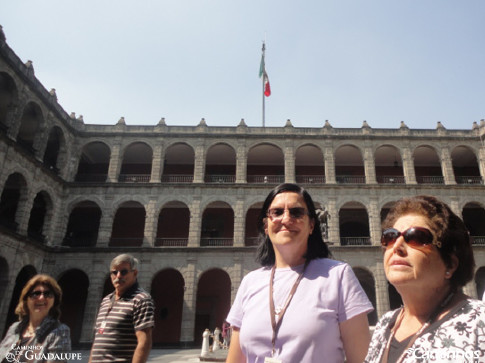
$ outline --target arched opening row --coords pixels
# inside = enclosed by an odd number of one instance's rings
[[[290,167],[294,169],[294,178],[297,183],[314,184],[336,183],[345,184],[363,184],[371,182],[383,184],[402,184],[415,182],[419,184],[445,184],[444,169],[448,166],[439,156],[435,148],[425,145],[416,147],[406,165],[398,148],[390,145],[383,145],[376,149],[371,162],[373,169],[372,175],[366,175],[366,165],[362,150],[354,145],[342,145],[330,156],[325,156],[319,147],[309,144],[301,146],[295,151],[294,159],[289,163],[280,147],[265,142],[250,148],[243,161],[239,160],[235,150],[232,146],[222,143],[211,146],[205,154],[203,173],[200,177],[194,174],[197,156],[194,150],[189,144],[177,143],[168,147],[163,154],[156,156],[148,144],[141,142],[136,142],[128,146],[123,153],[119,168],[115,167],[117,161],[111,159],[111,149],[104,143],[98,141],[84,145],[75,180],[81,182],[102,182],[108,180],[122,182],[141,182],[160,181],[164,183],[191,183],[195,181],[209,183],[233,183],[237,182],[258,183],[280,183],[286,180],[285,175]],[[467,146],[456,146],[451,153],[451,167],[455,182],[459,184],[482,184],[482,179],[478,160],[473,150]],[[331,180],[327,174],[334,174],[335,181]],[[152,165],[158,165],[155,170]],[[109,175],[115,173],[114,177]]]
[[[255,203],[248,208],[243,217],[236,218],[233,207],[226,202],[220,201],[211,202],[201,210],[199,218],[193,218],[190,206],[180,201],[167,202],[155,215],[148,215],[145,206],[137,201],[126,201],[117,206],[112,217],[104,216],[101,208],[95,201],[85,200],[76,203],[69,212],[65,224],[62,244],[73,247],[90,247],[98,245],[123,247],[132,246],[142,246],[148,237],[148,245],[170,247],[189,246],[189,239],[196,239],[190,246],[233,246],[236,239],[243,239],[242,245],[253,246],[258,242],[257,222],[262,202]],[[44,244],[52,236],[54,211],[54,204],[48,192],[40,190],[30,201],[26,180],[20,173],[13,173],[7,179],[0,197],[0,226],[28,237]],[[338,230],[339,245],[346,246],[372,245],[370,227],[372,223],[365,205],[359,202],[351,201],[342,205],[335,216],[328,221],[330,230]],[[485,208],[477,202],[469,202],[464,207],[461,213],[475,244],[485,244]],[[379,224],[384,218],[394,202],[390,202],[381,207]],[[244,226],[242,231],[237,232],[235,225]],[[321,203],[316,203],[317,208],[322,208]]]
[[[48,127],[46,121],[45,113],[37,102],[29,101],[23,106],[19,106],[19,98],[17,86],[11,76],[4,72],[0,72],[0,131],[15,139],[17,143],[28,153],[41,159],[46,167],[57,174],[61,168],[66,167],[67,153],[67,148],[65,135],[61,128],[57,126]]]
[[[85,145],[79,158],[75,180],[81,182],[150,182],[189,183],[193,182],[220,183],[246,182],[251,183],[279,183],[285,180],[288,172],[297,183],[371,183],[402,184],[406,183],[443,184],[449,181],[460,184],[483,184],[477,153],[467,145],[459,145],[450,150],[440,150],[430,145],[419,145],[408,154],[394,145],[384,144],[370,152],[352,144],[342,145],[335,150],[324,150],[310,143],[297,148],[290,160],[286,160],[287,154],[278,146],[267,142],[256,145],[239,155],[233,146],[223,142],[213,145],[201,156],[196,154],[192,146],[182,142],[171,145],[160,154],[154,153],[151,146],[141,141],[132,143],[121,151],[121,160],[117,160],[119,153],[113,153],[108,145],[98,140]],[[58,126],[50,126],[46,119],[46,112],[37,102],[29,101],[21,105],[19,99],[19,91],[12,77],[4,72],[0,72],[0,132],[8,133],[25,150],[43,161],[46,167],[56,173],[67,166],[68,147],[64,131]],[[195,175],[195,162],[202,162],[202,175]]]

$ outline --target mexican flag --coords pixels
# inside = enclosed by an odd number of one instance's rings
[[[271,95],[271,90],[269,80],[267,73],[265,69],[265,65],[264,52],[261,59],[261,61],[259,73],[259,77],[263,79],[264,85],[264,95],[267,97]]]

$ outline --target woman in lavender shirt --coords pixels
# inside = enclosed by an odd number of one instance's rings
[[[294,184],[282,184],[274,189],[265,200],[258,222],[261,240],[258,250],[258,259],[263,267],[248,274],[242,281],[235,300],[227,319],[234,330],[226,363],[249,362],[253,363],[266,362],[300,363],[311,362],[363,362],[370,339],[367,317],[367,313],[374,310],[349,265],[328,258],[329,251],[321,236],[319,222],[312,199],[306,190]]]

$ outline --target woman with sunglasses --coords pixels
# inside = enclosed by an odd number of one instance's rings
[[[62,291],[58,284],[51,276],[40,274],[30,279],[22,290],[19,301],[15,311],[19,318],[19,322],[12,324],[0,345],[0,358],[3,363],[33,362],[33,363],[50,361],[63,362],[71,350],[70,331],[66,325],[59,322]]]
[[[329,249],[322,239],[319,222],[312,199],[306,190],[294,184],[282,184],[270,192],[263,205],[258,221],[260,236],[257,259],[263,267],[248,274],[242,281],[227,320],[233,328],[227,362],[282,362],[286,363],[337,362],[363,362],[370,338],[367,315],[373,308],[348,264],[329,259]]]
[[[381,242],[384,250],[384,268],[387,279],[398,290],[403,302],[403,307],[384,315],[376,326],[365,362],[426,362],[430,361],[477,362],[485,362],[485,303],[471,299],[462,292],[462,287],[472,279],[475,264],[469,234],[463,222],[446,204],[431,196],[422,195],[403,199],[397,202],[391,210],[383,223],[383,230]]]

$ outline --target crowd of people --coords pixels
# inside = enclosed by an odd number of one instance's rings
[[[258,219],[259,241],[256,258],[262,267],[244,276],[222,330],[224,345],[231,339],[226,363],[361,362],[373,363],[402,362],[485,362],[485,302],[471,298],[463,293],[463,287],[473,278],[475,263],[469,234],[463,222],[446,204],[434,197],[425,195],[403,198],[394,205],[383,222],[381,241],[385,276],[402,298],[402,307],[382,315],[371,336],[366,315],[374,309],[349,265],[333,259],[322,235],[320,221],[310,194],[297,184],[282,184],[271,191],[264,202]],[[154,303],[152,298],[137,282],[139,260],[130,255],[124,253],[114,258],[110,265],[110,276],[115,291],[102,299],[94,328],[94,339],[89,359],[89,363],[112,362],[146,363],[152,344],[152,330],[154,326]],[[33,277],[23,288],[15,311],[20,320],[11,326],[0,344],[0,363],[40,362],[66,362],[72,359],[69,327],[59,321],[62,290],[51,276],[41,274]]]

